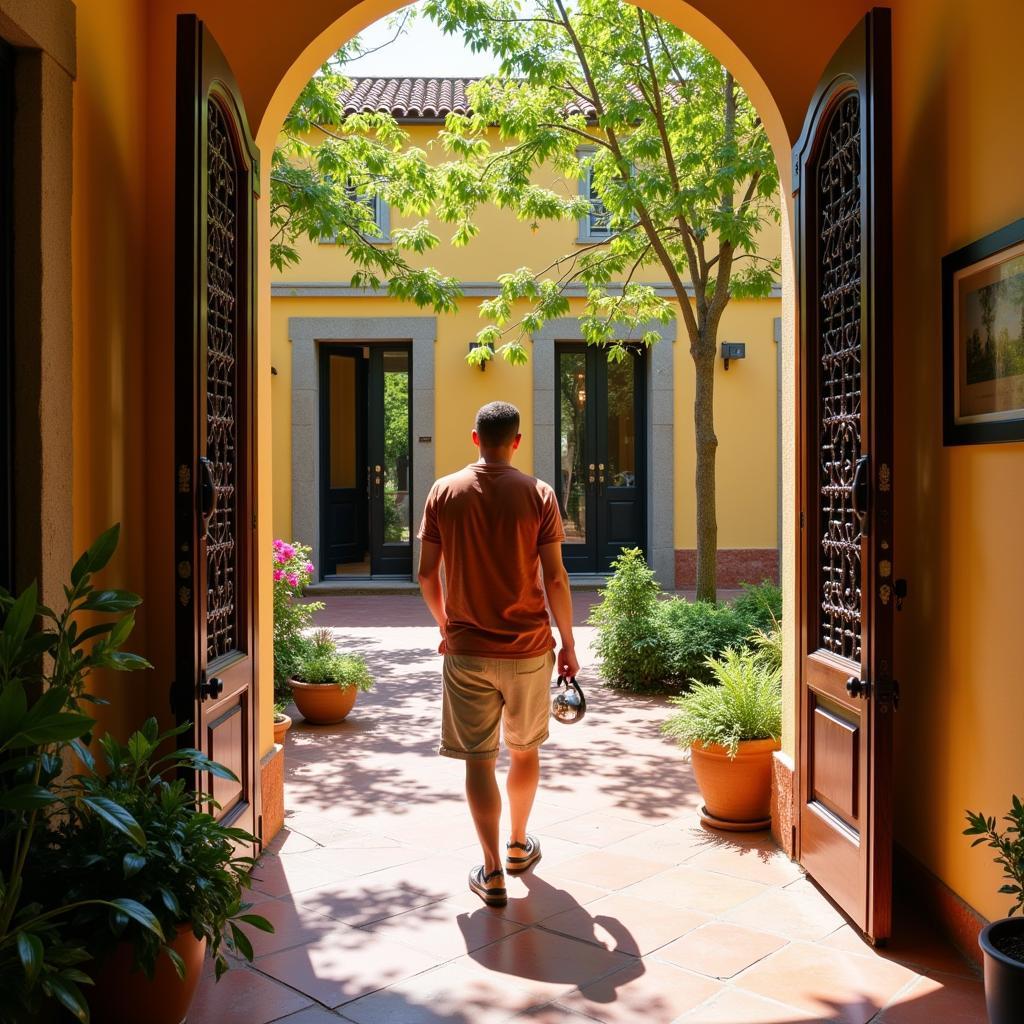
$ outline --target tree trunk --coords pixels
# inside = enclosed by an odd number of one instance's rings
[[[696,461],[695,492],[696,518],[696,596],[698,600],[715,602],[717,598],[716,566],[717,558],[716,460],[718,441],[714,427],[714,384],[715,354],[713,342],[709,353],[707,344],[702,344],[693,355],[695,367],[695,388],[694,411]]]

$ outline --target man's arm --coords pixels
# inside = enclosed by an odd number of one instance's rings
[[[560,541],[539,546],[546,595],[561,638],[561,649],[558,654],[558,670],[560,675],[571,677],[577,676],[580,667],[575,651],[575,643],[573,633],[573,620],[572,601],[569,580],[562,559],[562,546]]]
[[[418,577],[422,595],[442,634],[442,641],[438,653],[445,653],[447,618],[444,595],[441,579],[441,568],[443,561],[441,545],[430,541],[421,541]]]

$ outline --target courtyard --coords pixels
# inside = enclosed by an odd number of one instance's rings
[[[509,880],[509,906],[487,909],[467,890],[466,875],[480,857],[462,795],[462,765],[436,755],[440,686],[437,633],[417,596],[330,596],[318,622],[333,628],[342,648],[364,654],[378,683],[342,725],[314,728],[297,719],[286,739],[286,825],[256,868],[253,901],[276,928],[274,934],[253,933],[256,958],[251,968],[239,962],[216,986],[207,975],[189,1018],[192,1024],[324,1024],[340,1020],[364,1024],[497,1024],[506,1020],[539,1024],[714,1022],[725,1024],[795,1024],[806,1021],[966,1024],[985,1021],[982,985],[974,969],[897,897],[896,935],[885,949],[873,950],[765,833],[727,834],[701,827],[699,795],[685,756],[658,732],[665,713],[664,699],[617,694],[598,685],[592,659],[585,658],[582,679],[588,691],[589,714],[577,727],[553,725],[531,829],[541,840],[544,858],[531,872]],[[592,597],[582,594],[575,604],[578,623],[585,620]],[[592,630],[580,625],[581,645],[592,639]]]

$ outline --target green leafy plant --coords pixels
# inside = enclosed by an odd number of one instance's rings
[[[1014,898],[1008,916],[1019,912],[1024,913],[1024,803],[1017,795],[1013,795],[1010,812],[1002,819],[1009,824],[1005,831],[1000,831],[995,817],[987,817],[981,812],[966,812],[968,827],[963,834],[976,837],[972,843],[972,847],[984,844],[998,852],[993,860],[1003,868],[1003,877],[1008,880],[998,891]]]
[[[732,607],[748,627],[748,631],[757,631],[768,632],[777,628],[782,619],[782,598],[781,587],[765,579],[759,584],[743,583],[742,587],[743,593],[732,602]]]
[[[367,692],[373,688],[374,683],[364,659],[358,655],[338,653],[333,635],[329,629],[320,629],[307,639],[305,650],[298,664],[296,678],[304,683],[336,685],[342,690],[354,687],[361,692]]]
[[[81,905],[69,922],[70,929],[100,959],[123,940],[133,944],[136,962],[151,978],[159,955],[167,954],[182,977],[185,963],[168,944],[180,926],[189,926],[196,938],[206,938],[218,979],[228,967],[222,943],[251,961],[253,950],[241,924],[272,932],[272,926],[261,916],[248,913],[249,905],[243,902],[254,859],[237,851],[257,841],[245,831],[220,824],[210,813],[216,806],[211,797],[187,786],[185,775],[238,781],[232,773],[193,748],[174,748],[173,742],[192,727],[188,723],[161,733],[153,717],[123,745],[107,734],[100,742],[106,769],[99,771],[90,758],[86,771],[69,779],[65,813],[34,870],[40,886],[61,877],[68,897]],[[156,917],[162,936],[119,909],[104,907],[102,901],[114,892],[129,898]]]
[[[767,663],[764,656],[756,652],[729,649],[719,658],[707,659],[715,681],[711,683],[697,682],[689,693],[669,699],[677,709],[663,725],[663,732],[686,748],[696,743],[726,747],[730,757],[735,757],[741,741],[763,739],[780,739],[782,719],[781,670]]]
[[[688,686],[692,680],[710,682],[714,674],[708,662],[728,649],[745,649],[751,629],[746,620],[730,605],[702,601],[690,602],[676,598],[665,603],[662,613],[669,676],[677,685]]]
[[[285,701],[289,698],[288,680],[294,677],[307,646],[306,632],[312,627],[314,613],[324,608],[323,603],[301,600],[315,569],[309,560],[310,550],[307,546],[278,539],[273,542],[273,613],[274,693],[275,699]]]
[[[143,657],[121,650],[135,624],[131,611],[141,600],[130,592],[94,587],[93,575],[105,568],[118,545],[119,526],[106,530],[76,562],[65,591],[66,605],[60,614],[38,603],[35,583],[16,597],[0,589],[0,865],[0,991],[0,1022],[38,1020],[44,1003],[57,1003],[81,1021],[89,1018],[81,987],[92,981],[82,968],[92,955],[86,945],[71,938],[67,930],[71,916],[87,908],[125,917],[160,943],[166,936],[153,912],[117,890],[77,898],[66,891],[65,878],[49,878],[46,885],[29,883],[28,875],[51,840],[53,823],[66,817],[69,807],[66,789],[61,782],[65,761],[71,750],[87,761],[86,745],[96,723],[80,707],[95,699],[86,689],[89,674],[96,669],[127,671],[151,667]],[[137,848],[145,843],[137,821],[96,794],[81,794],[80,813],[105,817]],[[85,612],[90,618],[110,614],[120,617],[105,621],[79,622]]]

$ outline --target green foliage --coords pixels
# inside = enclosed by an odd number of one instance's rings
[[[100,741],[107,770],[90,769],[68,781],[65,811],[48,846],[40,852],[28,880],[42,890],[60,877],[67,899],[80,905],[68,922],[68,933],[99,958],[112,951],[118,942],[127,941],[134,946],[136,962],[151,978],[159,955],[166,953],[183,976],[184,964],[167,944],[181,924],[189,925],[196,937],[206,937],[218,979],[228,966],[221,944],[252,960],[252,946],[239,923],[271,931],[264,918],[249,913],[243,897],[254,860],[236,851],[257,841],[245,831],[220,824],[209,812],[216,806],[211,797],[186,786],[185,774],[238,781],[232,773],[194,749],[172,746],[191,727],[189,723],[161,734],[153,717],[123,745],[108,734]],[[140,905],[159,922],[159,932],[119,908],[104,905],[114,894]]]
[[[119,526],[107,530],[75,563],[69,584],[65,586],[65,609],[59,613],[38,604],[35,583],[16,597],[0,589],[0,913],[0,1022],[38,1020],[44,1004],[56,1002],[81,1021],[89,1019],[81,986],[92,982],[81,968],[90,958],[90,949],[67,936],[67,921],[83,905],[66,892],[66,878],[50,878],[46,887],[33,888],[26,876],[50,840],[52,822],[61,821],[68,811],[68,797],[62,779],[65,761],[73,750],[86,764],[92,760],[86,747],[96,722],[81,709],[95,699],[86,689],[89,674],[96,669],[128,671],[151,667],[142,657],[121,650],[135,624],[131,612],[141,601],[131,592],[94,588],[93,575],[106,567],[118,544]],[[160,942],[161,925],[147,909],[116,891],[95,898],[90,905],[126,916]],[[136,846],[143,838],[136,822],[123,812],[100,801],[91,811],[108,818]],[[111,619],[95,620],[95,615],[112,615]]]
[[[971,847],[984,844],[998,852],[993,859],[1003,870],[1003,877],[1008,880],[997,891],[1014,899],[1009,911],[1010,916],[1019,912],[1024,913],[1024,803],[1017,795],[1013,795],[1010,812],[1003,817],[1009,826],[1003,832],[999,831],[995,817],[987,817],[981,812],[966,812],[968,827],[962,834],[975,837]]]
[[[361,692],[367,692],[373,688],[374,683],[364,659],[357,655],[339,653],[332,632],[326,628],[316,631],[306,642],[305,650],[297,668],[296,679],[306,683],[336,685],[342,690],[354,687]]]
[[[714,682],[696,682],[690,692],[670,699],[677,709],[663,725],[663,732],[685,748],[695,743],[720,745],[726,748],[730,757],[735,757],[741,740],[780,739],[782,719],[781,670],[757,652],[728,649],[719,658],[709,658],[707,663]]]
[[[302,601],[303,593],[311,578],[314,566],[309,562],[310,548],[297,543],[291,544],[279,539],[274,541],[273,613],[274,695],[276,700],[287,701],[290,697],[287,681],[294,677],[299,663],[305,652],[307,643],[305,634],[312,626],[314,613],[323,609],[323,603]]]
[[[594,648],[600,659],[600,673],[613,687],[636,692],[679,691],[694,681],[710,682],[715,676],[708,662],[730,648],[742,651],[771,648],[781,641],[781,590],[767,581],[755,586],[746,585],[744,594],[731,604],[665,598],[640,549],[628,549],[613,562],[613,573],[588,621],[598,629]],[[778,664],[781,669],[781,646],[778,652]]]

